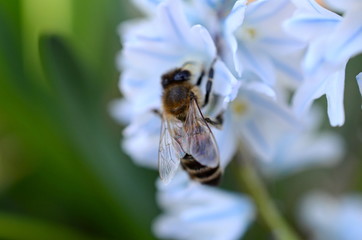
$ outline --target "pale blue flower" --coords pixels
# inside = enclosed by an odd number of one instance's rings
[[[273,86],[278,78],[284,77],[292,81],[301,81],[301,74],[298,65],[298,52],[300,52],[302,46],[300,42],[285,32],[283,28],[283,22],[291,16],[295,7],[289,0],[260,0],[246,4],[242,1],[238,1],[235,5],[230,14],[225,18],[224,34],[226,42],[229,46],[233,55],[236,72],[246,78],[256,76],[269,85]]]
[[[239,240],[255,217],[255,211],[252,202],[246,197],[240,194],[232,193],[203,185],[190,181],[184,172],[179,172],[171,183],[166,186],[162,183],[158,182],[157,186],[159,190],[157,199],[164,213],[156,219],[153,229],[157,237],[165,239],[202,240]]]
[[[236,41],[233,33],[237,27],[239,27],[243,20],[244,12],[247,2],[246,0],[232,1],[234,0],[197,0],[185,1],[181,1],[184,14],[187,18],[190,25],[201,25],[207,29],[211,36],[215,41],[219,57],[223,60],[230,69],[234,72],[233,52],[236,52]],[[141,9],[149,9],[146,11],[151,11],[155,12],[155,8],[159,3],[165,1],[138,0],[134,0]],[[240,69],[238,69],[239,75],[241,74]]]
[[[123,40],[124,48],[118,59],[118,64],[122,72],[120,83],[120,88],[124,96],[123,100],[115,102],[112,107],[113,115],[121,122],[130,124],[124,131],[123,148],[139,164],[150,167],[157,167],[157,158],[161,120],[157,115],[151,112],[152,109],[161,109],[161,98],[162,90],[160,81],[162,74],[174,68],[182,66],[187,61],[199,62],[207,68],[217,55],[216,47],[208,31],[201,25],[191,25],[192,21],[187,18],[187,10],[183,1],[175,0],[154,4],[149,1],[142,1],[142,4],[152,4],[156,13],[149,16],[147,20],[140,20],[127,22],[121,26],[120,30]],[[232,74],[224,63],[218,58],[214,65],[213,93],[218,95],[221,107],[226,107],[228,102],[234,99],[237,93],[240,83]],[[223,131],[213,130],[217,141],[220,147],[221,163],[225,167],[230,160],[235,151],[236,145],[229,140],[228,134],[233,133],[229,128],[230,117],[226,116]],[[139,150],[140,143],[144,147],[144,151]],[[200,91],[205,90],[202,85]]]
[[[320,192],[314,192],[316,193],[309,194],[302,202],[299,214],[301,223],[311,236],[311,240],[358,240],[362,239],[362,196],[359,194],[350,195],[338,197],[333,197],[327,194]]]
[[[362,17],[361,13],[362,9],[362,1],[358,0],[346,0],[342,1],[338,0],[325,0],[326,4],[330,7],[335,10],[343,13],[343,18],[341,22],[336,29],[332,32],[328,43],[329,47],[325,57],[329,61],[333,62],[344,61],[362,52]]]
[[[275,83],[276,79],[284,78],[290,81],[300,81],[302,77],[299,68],[299,53],[302,46],[300,42],[286,33],[282,27],[282,23],[291,16],[295,7],[287,0],[261,0],[249,3],[245,0],[232,1],[218,0],[213,1],[207,0],[201,0],[199,1],[183,1],[182,6],[185,14],[190,24],[200,24],[206,28],[215,42],[220,57],[235,75],[241,76],[244,70],[247,77],[256,75],[263,81],[271,85]],[[151,5],[155,6],[155,1],[149,1],[143,0],[143,7]]]
[[[266,174],[273,176],[280,176],[303,170],[308,167],[315,166],[331,166],[341,161],[344,153],[344,143],[339,135],[327,131],[321,132],[318,129],[322,121],[321,109],[315,108],[302,117],[297,119],[288,107],[283,99],[278,99],[274,91],[265,84],[256,81],[242,84],[237,98],[230,105],[230,111],[233,118],[233,125],[236,133],[236,137],[235,141],[241,142],[244,147],[240,149],[241,153],[249,151],[243,155],[250,155],[258,160],[259,165]]]
[[[130,124],[124,131],[124,137],[123,146],[126,152],[139,164],[157,169],[157,156],[161,123],[158,116],[149,111],[153,108],[160,108],[160,102],[161,88],[159,82],[160,75],[173,67],[180,66],[188,57],[192,60],[199,59],[206,62],[211,60],[216,50],[205,29],[199,25],[191,27],[188,23],[187,15],[183,15],[181,2],[177,1],[171,3],[166,1],[158,6],[158,12],[155,17],[143,22],[132,22],[130,27],[126,25],[124,34],[125,46],[120,62],[124,70],[121,82],[121,89],[125,96],[124,100],[118,103],[114,113]],[[252,149],[252,153],[262,160],[271,161],[275,149],[274,139],[269,136],[270,128],[282,135],[291,130],[297,128],[299,123],[294,118],[286,106],[277,102],[274,91],[269,86],[258,81],[253,81],[250,77],[242,83],[238,99],[225,114],[225,121],[223,130],[213,129],[220,151],[222,167],[226,167],[237,149],[240,140]],[[224,96],[227,102],[233,99],[239,86],[222,61],[217,61],[215,65],[216,74],[214,88],[217,93]],[[242,19],[246,5],[244,1],[236,1],[232,11],[225,17],[224,27],[239,27],[238,18]],[[202,38],[195,37],[190,40],[189,31],[193,28],[204,31],[206,37]],[[250,16],[265,16],[269,14],[269,9],[264,12],[257,11],[256,6],[250,5],[252,10]],[[198,39],[208,39],[205,46],[197,45]],[[240,102],[247,105],[246,110],[241,113],[239,108]],[[191,20],[200,23],[207,21],[200,16],[199,20]],[[211,31],[215,34],[218,30],[214,27]],[[267,43],[260,39],[260,46]],[[142,151],[138,151],[140,145],[144,146]],[[207,5],[200,2],[199,7]],[[282,1],[280,7],[286,3]],[[226,7],[222,6],[224,12]],[[173,57],[168,57],[169,53]],[[281,11],[278,7],[277,12]]]
[[[190,25],[183,11],[183,6],[179,0],[173,1],[164,1],[157,6],[157,14],[146,21],[141,21],[126,23],[121,30],[124,41],[124,48],[119,58],[119,64],[123,70],[120,83],[120,88],[129,104],[133,105],[133,108],[136,113],[142,113],[147,110],[154,108],[160,108],[160,101],[161,91],[160,76],[171,69],[182,66],[185,62],[190,61],[201,63],[207,68],[217,55],[215,45],[207,30],[202,25]],[[231,100],[238,90],[238,82],[229,71],[225,65],[218,59],[215,64],[215,70],[214,93],[225,97],[226,102]]]
[[[118,65],[122,73],[119,86],[125,98],[112,104],[113,115],[121,122],[127,124],[122,143],[125,152],[131,156],[137,164],[147,167],[157,169],[158,153],[161,123],[161,118],[151,110],[157,109],[162,112],[161,99],[162,92],[161,75],[189,61],[196,62],[208,69],[216,58],[214,68],[215,72],[212,93],[218,101],[216,105],[224,110],[224,122],[222,130],[212,128],[220,153],[220,165],[224,170],[241,145],[248,150],[253,158],[288,171],[302,168],[317,155],[323,159],[329,158],[333,154],[339,157],[338,146],[331,152],[329,147],[339,145],[338,139],[333,142],[334,137],[322,136],[317,138],[311,133],[315,130],[314,125],[295,118],[285,99],[286,93],[284,81],[295,83],[301,82],[300,65],[300,54],[305,46],[300,43],[314,40],[313,31],[297,39],[284,32],[283,23],[291,16],[296,7],[287,0],[261,0],[251,3],[244,0],[235,1],[209,0],[192,1],[172,0],[133,0],[146,14],[148,18],[128,21],[119,28],[124,48],[118,58]],[[158,181],[157,187],[159,191],[157,199],[164,212],[154,223],[154,232],[159,238],[188,239],[239,239],[255,216],[254,207],[248,198],[205,186],[190,180],[184,170],[180,169],[174,178],[167,186]],[[318,43],[309,45],[307,57],[318,52],[312,50]],[[205,115],[214,117],[220,112],[203,110]],[[341,18],[326,10],[328,17]],[[200,86],[201,94],[204,94],[204,86]],[[296,13],[306,11],[302,7]],[[309,154],[302,150],[309,148]],[[327,71],[320,71],[320,76]]]
[[[158,151],[160,135],[161,127],[161,119],[151,111],[147,111],[143,114],[139,114],[135,119],[132,119],[132,122],[124,129],[123,134],[124,139],[122,142],[122,148],[127,154],[131,156],[135,163],[142,166],[151,168],[156,169],[158,168]],[[131,111],[131,107],[130,107],[125,104],[119,108],[114,108],[113,112],[115,113],[119,112],[124,114],[126,111]]]
[[[321,131],[320,128],[323,117],[321,108],[315,106],[303,117],[298,122],[299,128],[294,128],[288,131],[273,131],[274,128],[270,125],[267,131],[265,134],[270,136],[273,146],[273,150],[271,153],[271,161],[259,161],[259,165],[265,174],[271,177],[280,177],[294,173],[312,167],[327,167],[334,166],[343,159],[344,151],[344,143],[341,136],[331,131]]]
[[[222,108],[227,108],[228,103],[236,97],[241,82],[236,79],[218,55],[218,50],[213,38],[218,29],[212,28],[212,34],[198,21],[192,17],[192,12],[189,3],[177,0],[152,2],[139,0],[137,5],[142,5],[148,19],[127,22],[121,26],[120,31],[122,35],[124,47],[118,59],[118,64],[122,72],[120,88],[124,96],[123,100],[115,101],[112,107],[113,115],[121,122],[129,124],[124,131],[123,147],[136,163],[143,166],[157,169],[158,154],[161,120],[159,116],[153,113],[151,109],[158,109],[162,111],[161,102],[161,75],[174,68],[182,66],[187,61],[198,62],[208,68],[213,60],[217,57],[214,68],[213,94],[217,95]],[[158,200],[165,213],[156,220],[154,227],[155,234],[161,238],[184,239],[237,239],[243,234],[255,215],[253,206],[249,200],[243,196],[204,186],[190,180],[188,175],[180,169],[177,176],[166,186],[159,182],[157,186],[160,190]],[[235,134],[230,113],[226,113],[222,130],[212,129],[219,147],[221,168],[225,168],[235,153],[237,146]],[[148,12],[146,5],[154,10]],[[207,114],[218,114],[212,111]],[[204,90],[202,85],[200,91]]]
[[[298,1],[293,1],[298,9],[290,20],[285,24],[287,31],[306,43],[307,50],[303,65],[305,73],[305,79],[295,94],[293,103],[295,111],[298,115],[302,115],[307,112],[314,100],[326,94],[328,105],[328,115],[332,126],[341,126],[344,122],[344,108],[343,104],[345,69],[349,58],[361,52],[362,30],[362,23],[360,14],[361,8],[361,4],[355,4],[347,7],[348,3],[354,1],[329,1],[342,8],[343,5],[346,10],[344,18],[322,7],[312,0],[302,0]],[[354,10],[350,9],[354,6]]]
[[[275,93],[269,86],[258,81],[254,81],[243,84],[236,99],[230,104],[230,110],[233,117],[233,122],[234,128],[237,134],[237,138],[235,141],[240,142],[253,156],[262,161],[271,161],[275,150],[274,134],[278,134],[280,136],[294,130],[299,128],[299,123],[287,106],[277,100]]]

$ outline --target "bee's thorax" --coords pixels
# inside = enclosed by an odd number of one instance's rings
[[[184,121],[187,113],[190,106],[191,99],[196,99],[197,102],[199,94],[196,88],[191,84],[187,82],[183,82],[181,83],[176,83],[168,85],[164,90],[162,98],[164,110],[166,114],[169,114],[177,118],[182,121]]]

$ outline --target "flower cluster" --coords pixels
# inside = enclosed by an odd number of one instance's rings
[[[328,0],[329,6],[344,13],[343,17],[322,7],[313,1],[293,1],[298,8],[293,17],[286,23],[286,27],[290,33],[305,43],[307,49],[303,60],[304,80],[301,86],[298,88],[294,98],[294,107],[297,113],[301,114],[309,108],[313,100],[325,94],[328,101],[328,115],[332,126],[340,126],[344,124],[344,109],[343,104],[345,71],[347,62],[352,57],[362,52],[362,20],[360,14],[362,7],[361,1],[357,0],[346,1]]]
[[[222,130],[212,129],[219,147],[221,167],[225,168],[239,149],[247,149],[265,171],[275,174],[293,172],[311,165],[331,165],[340,159],[343,153],[343,143],[334,133],[314,134],[318,130],[321,117],[319,108],[311,108],[313,101],[325,94],[328,100],[328,113],[331,125],[338,126],[344,123],[343,97],[344,91],[344,72],[348,60],[362,51],[362,20],[358,13],[362,8],[359,0],[340,1],[328,0],[331,7],[343,12],[343,17],[322,7],[312,0],[260,0],[254,1],[234,0],[134,0],[135,5],[145,14],[145,18],[126,22],[120,26],[123,48],[118,58],[118,65],[122,72],[119,86],[124,98],[112,104],[112,113],[120,122],[129,124],[124,131],[123,148],[137,163],[146,167],[157,168],[161,118],[151,110],[157,109],[162,112],[161,98],[162,92],[161,77],[164,73],[181,66],[187,62],[193,62],[206,68],[213,66],[215,74],[212,87],[213,107],[202,109],[205,115],[212,117],[223,112],[224,121]],[[192,239],[238,239],[255,216],[251,201],[242,196],[192,183],[181,170],[168,186],[157,184],[159,190],[158,201],[166,213],[157,220],[154,227],[155,234],[163,238]],[[201,94],[205,94],[205,82],[200,87]],[[361,73],[357,79],[362,93]]]

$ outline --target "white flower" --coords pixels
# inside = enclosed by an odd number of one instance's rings
[[[271,161],[260,161],[260,166],[265,174],[275,177],[279,177],[299,171],[303,170],[309,167],[321,166],[325,167],[332,166],[341,161],[344,153],[344,143],[341,137],[335,133],[330,131],[322,131],[319,129],[323,119],[321,114],[322,110],[316,106],[311,109],[306,115],[299,120],[300,128],[294,128],[288,131],[271,131],[275,128],[269,126],[268,131],[272,145]]]
[[[362,239],[362,196],[357,194],[338,197],[333,197],[324,193],[316,192],[309,195],[303,200],[299,213],[301,222],[305,229],[309,231],[313,240],[358,240]]]
[[[330,152],[325,152],[326,144],[334,141],[326,137],[316,138],[309,133],[314,130],[313,126],[305,133],[305,123],[294,116],[285,99],[285,88],[278,88],[283,85],[281,77],[291,82],[301,81],[298,56],[303,45],[285,33],[283,29],[283,22],[290,17],[295,7],[286,0],[261,0],[251,3],[244,0],[235,1],[207,0],[193,1],[171,0],[135,0],[147,15],[146,19],[127,22],[120,29],[124,47],[118,59],[118,64],[122,72],[120,87],[125,99],[113,103],[113,115],[122,122],[128,124],[124,131],[123,148],[138,164],[157,169],[161,118],[151,110],[157,109],[162,112],[161,99],[162,91],[161,76],[170,70],[179,67],[190,61],[196,62],[207,70],[215,60],[213,67],[215,72],[212,89],[212,94],[216,100],[214,111],[202,108],[203,113],[210,118],[219,113],[220,108],[224,110],[224,122],[222,131],[212,128],[219,148],[221,168],[225,168],[241,145],[250,150],[253,157],[271,164],[284,160],[284,169],[290,169],[289,161],[295,160],[298,164],[293,166],[293,170],[302,166],[313,156],[321,153],[330,156]],[[154,230],[157,236],[161,238],[192,239],[239,239],[255,215],[253,206],[247,198],[205,186],[190,180],[185,171],[179,170],[175,178],[166,186],[158,182],[158,200],[165,213],[155,221]],[[305,154],[303,147],[313,151],[311,155]],[[200,87],[201,95],[205,94],[204,82]],[[292,157],[292,152],[298,153]]]
[[[160,182],[157,184],[159,191],[157,198],[161,208],[166,212],[157,218],[153,228],[156,236],[163,239],[206,240],[229,240],[239,239],[244,233],[249,225],[255,217],[255,213],[253,205],[248,198],[239,194],[231,193],[211,187],[206,186],[190,181],[184,172],[179,172],[171,183],[166,186]]]
[[[246,76],[249,77],[256,75],[263,81],[271,85],[279,78],[283,77],[292,81],[300,81],[302,77],[298,65],[299,61],[297,53],[301,50],[302,44],[285,32],[282,25],[284,21],[291,16],[295,7],[289,0],[271,0],[267,1],[263,0],[255,1],[249,3],[245,0],[231,1],[211,0],[202,0],[198,1],[183,1],[182,6],[185,14],[190,24],[195,25],[200,24],[206,28],[215,42],[219,55],[233,73],[239,76],[245,71]],[[135,2],[142,2],[141,7],[151,9],[162,1],[156,1],[138,0]]]
[[[173,68],[182,66],[187,61],[201,62],[204,66],[209,66],[216,56],[216,48],[211,37],[206,29],[200,25],[190,25],[183,11],[183,6],[179,0],[174,1],[166,1],[158,6],[156,16],[143,22],[127,25],[122,33],[125,39],[123,52],[119,62],[123,70],[128,70],[123,75],[121,81],[121,89],[126,95],[130,87],[135,87],[138,89],[149,89],[142,84],[153,84],[153,88],[160,91],[160,76],[167,71]],[[236,87],[236,81],[221,62],[217,61],[215,65],[215,82],[216,86],[221,86],[221,88],[215,87],[216,93],[225,96],[231,93],[231,88]],[[161,96],[157,91],[147,91],[155,94],[153,95]],[[223,78],[216,77],[221,75]]]
[[[161,2],[157,8],[157,14],[146,22],[137,23],[128,25],[122,33],[125,39],[123,52],[119,59],[119,63],[124,71],[121,78],[121,90],[127,97],[136,98],[134,94],[143,94],[131,90],[145,90],[147,94],[152,94],[150,98],[159,100],[161,88],[160,80],[160,76],[171,69],[182,66],[187,61],[198,62],[208,68],[217,55],[214,42],[207,30],[202,25],[190,25],[183,10],[183,6],[179,0]],[[216,93],[222,96],[228,96],[233,94],[237,89],[238,85],[236,80],[228,71],[223,63],[218,60],[215,64],[215,85],[214,89]],[[153,91],[149,91],[148,87],[152,87]],[[143,108],[151,108],[147,104]],[[146,86],[143,84],[150,84]]]
[[[277,77],[285,76],[293,81],[301,81],[301,74],[298,68],[298,61],[296,53],[301,50],[302,44],[294,38],[290,36],[284,31],[282,23],[291,16],[295,7],[289,0],[260,0],[249,3],[244,7],[243,3],[235,4],[233,10],[225,21],[225,38],[232,51],[236,70],[240,75],[243,71],[244,78],[254,78],[255,75],[270,86],[275,84]]]
[[[289,129],[298,128],[298,122],[293,117],[287,106],[279,103],[274,91],[270,85],[276,77],[278,72],[284,72],[297,79],[298,71],[291,67],[289,63],[294,63],[289,58],[282,60],[281,56],[286,56],[296,50],[301,45],[283,32],[282,23],[291,13],[294,8],[288,1],[282,0],[259,1],[248,4],[244,1],[236,1],[234,5],[217,1],[194,1],[186,2],[178,1],[162,1],[158,4],[152,3],[157,12],[144,21],[132,22],[123,26],[124,49],[120,58],[119,62],[123,70],[120,86],[125,98],[113,112],[122,119],[126,119],[130,124],[124,131],[125,138],[123,145],[127,153],[131,155],[135,161],[145,166],[157,168],[157,154],[160,120],[157,116],[150,113],[150,109],[160,109],[161,91],[160,76],[168,70],[180,66],[187,61],[198,61],[207,67],[218,53],[220,58],[215,64],[215,73],[213,87],[214,93],[222,96],[223,106],[227,109],[227,103],[235,98],[239,89],[239,99],[234,106],[241,102],[247,102],[247,114],[243,113],[242,119],[238,117],[238,107],[229,109],[226,113],[224,126],[222,131],[213,129],[221,154],[221,164],[224,168],[234,155],[240,139],[253,149],[253,153],[264,160],[270,160],[273,152],[272,142],[267,138],[268,128],[277,129],[285,133]],[[241,74],[244,67],[243,79],[238,81],[230,72]],[[250,30],[256,33],[255,38],[246,38],[245,34],[250,34]],[[144,144],[145,151],[139,151],[139,144]],[[243,51],[251,51],[251,57]],[[234,64],[236,69],[229,70]],[[270,73],[267,69],[274,69]]]
[[[286,25],[289,32],[307,44],[308,49],[303,63],[305,74],[305,80],[297,91],[294,98],[294,107],[297,114],[302,115],[307,112],[313,101],[325,94],[328,101],[328,115],[332,126],[341,126],[344,122],[344,109],[343,105],[344,87],[345,68],[349,58],[361,52],[362,30],[362,24],[360,12],[362,9],[360,4],[347,5],[352,2],[356,3],[361,1],[330,1],[340,8],[346,10],[344,18],[322,7],[312,0],[302,0],[300,1],[293,1],[296,5],[298,9]]]
[[[245,148],[249,149],[250,153],[263,161],[271,161],[275,146],[273,135],[272,133],[277,133],[281,135],[293,130],[299,128],[299,123],[297,119],[295,119],[291,111],[281,103],[276,100],[274,91],[265,84],[258,82],[250,82],[241,86],[238,96],[232,103],[230,109],[233,119],[233,128],[237,133],[237,137],[236,142],[240,142]]]
[[[332,165],[341,160],[344,152],[344,144],[340,136],[326,131],[320,133],[319,128],[322,118],[320,108],[315,108],[302,117],[297,119],[289,108],[285,105],[284,101],[278,100],[274,91],[266,85],[258,82],[251,82],[241,85],[238,96],[230,105],[230,111],[233,118],[233,129],[236,129],[235,142],[240,142],[244,147],[241,152],[247,150],[256,158],[265,172],[272,175],[289,174],[311,166],[327,166]]]
[[[128,22],[122,25],[120,29],[124,44],[124,48],[118,59],[118,63],[122,71],[120,87],[125,99],[112,105],[113,115],[122,122],[131,124],[124,131],[125,138],[123,145],[126,152],[132,156],[135,161],[145,166],[157,167],[157,156],[161,121],[157,115],[151,113],[151,109],[161,109],[161,75],[174,68],[182,66],[187,61],[198,62],[208,68],[217,55],[216,47],[208,31],[202,25],[191,25],[187,15],[184,3],[178,0],[164,1],[158,4],[152,4],[156,13],[149,16],[147,20],[141,20]],[[221,105],[225,105],[235,97],[240,84],[227,68],[225,64],[218,58],[214,65],[213,93],[220,96]],[[231,158],[235,148],[233,144],[227,144],[225,149],[220,148],[221,161],[224,167]],[[223,132],[215,131],[216,140],[221,145],[227,142],[227,120]],[[142,152],[139,148],[140,143],[144,148]],[[140,1],[144,3],[151,4],[150,1]],[[204,91],[204,85],[199,90]]]
[[[342,1],[336,0],[325,0],[326,4],[335,10],[343,13],[343,18],[336,28],[335,31],[331,32],[330,38],[328,43],[328,50],[325,54],[325,58],[329,61],[334,62],[342,62],[362,52],[362,17],[361,13],[362,9],[362,1],[358,0],[346,0]]]

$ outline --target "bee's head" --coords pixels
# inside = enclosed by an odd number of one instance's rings
[[[181,69],[183,68],[179,68],[168,72],[163,75],[162,74],[161,81],[162,87],[165,88],[169,85],[176,82],[182,82],[190,80],[191,76],[191,72],[189,70]]]

